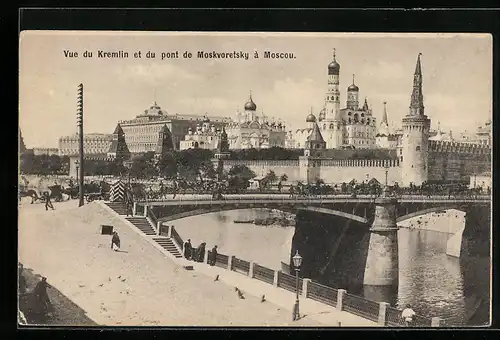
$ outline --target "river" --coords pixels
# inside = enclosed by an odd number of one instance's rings
[[[457,230],[463,222],[463,213],[450,211],[450,213],[433,215],[408,221],[404,225],[412,228],[401,228],[398,232],[399,256],[399,287],[397,292],[392,293],[388,302],[401,308],[409,303],[418,314],[443,317],[454,324],[463,324],[467,314],[464,293],[464,282],[458,258],[446,255],[447,241],[453,232]],[[220,253],[231,255],[277,270],[281,269],[281,262],[289,263],[293,235],[295,231],[295,227],[269,226],[258,226],[251,224],[236,224],[233,220],[247,220],[269,216],[270,212],[263,209],[246,209],[242,210],[226,211],[185,218],[172,222],[184,240],[190,238],[194,247],[203,242],[207,242],[207,249],[211,249],[213,245],[217,245]]]

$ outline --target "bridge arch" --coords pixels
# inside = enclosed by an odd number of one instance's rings
[[[291,207],[261,206],[232,206],[220,206],[195,209],[159,218],[158,221],[163,222],[168,222],[177,220],[183,218],[202,215],[217,212],[256,208],[257,209],[267,208],[276,209],[285,212],[295,213],[301,210],[315,212],[337,216],[356,221],[360,223],[367,224],[369,219],[341,211],[317,207],[315,207],[300,205]]]
[[[464,206],[457,205],[455,206],[445,205],[447,206],[438,206],[425,209],[424,209],[397,217],[396,221],[397,223],[402,222],[409,219],[420,216],[425,215],[436,212],[446,210],[457,210],[461,211],[466,212],[466,210]]]

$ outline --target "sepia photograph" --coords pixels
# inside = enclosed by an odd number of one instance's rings
[[[237,32],[51,31],[21,31],[19,40],[18,327],[58,326],[73,327],[135,326],[188,327],[304,327],[415,328],[486,327],[491,324],[492,254],[492,154],[493,51],[491,34],[443,33],[327,33]]]

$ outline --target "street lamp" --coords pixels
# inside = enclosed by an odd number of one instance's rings
[[[303,258],[299,255],[298,250],[297,250],[295,255],[293,257],[293,262],[296,274],[296,299],[293,312],[293,321],[297,321],[300,317],[299,308],[299,273]]]
[[[74,163],[76,168],[76,180],[78,184],[79,178],[79,164],[80,164],[78,160],[77,159]]]
[[[389,195],[388,180],[388,174],[389,166],[387,165],[384,166],[385,172],[385,185],[383,193],[383,196],[386,197]]]

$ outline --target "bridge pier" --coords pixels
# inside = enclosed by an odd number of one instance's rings
[[[381,286],[398,286],[398,246],[396,216],[396,199],[391,197],[380,197],[375,200],[375,214],[372,226],[370,229],[370,239],[364,275],[364,285]]]

